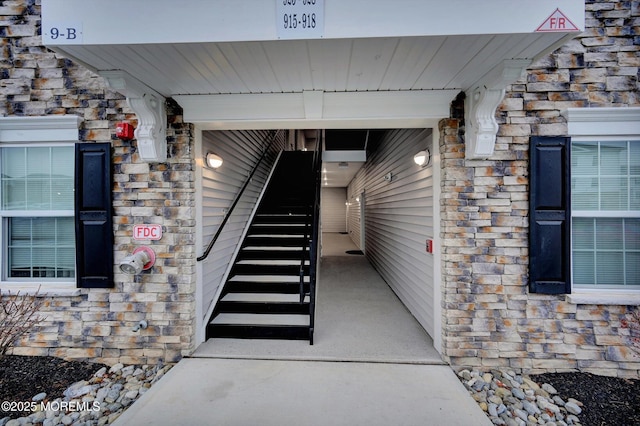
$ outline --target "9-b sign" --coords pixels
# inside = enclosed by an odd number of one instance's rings
[[[133,236],[134,240],[160,240],[162,237],[162,226],[158,224],[143,224],[141,225],[134,225],[133,232]]]

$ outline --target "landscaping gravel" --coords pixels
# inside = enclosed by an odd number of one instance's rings
[[[600,376],[588,373],[558,373],[529,376],[517,374],[511,370],[492,370],[488,372],[461,370],[458,376],[477,403],[495,425],[520,426],[544,425],[549,426],[640,426],[640,380]]]
[[[110,366],[86,362],[68,361],[52,357],[35,357],[5,356],[0,361],[0,401],[2,405],[0,413],[0,426],[38,425],[47,426],[69,425],[78,426],[100,426],[112,423],[134,402],[165,374],[171,365],[144,365],[140,366],[117,364]]]

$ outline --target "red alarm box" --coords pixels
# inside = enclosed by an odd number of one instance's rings
[[[134,138],[134,129],[132,125],[127,122],[119,122],[116,126],[116,135],[119,139],[124,140],[130,140]]]

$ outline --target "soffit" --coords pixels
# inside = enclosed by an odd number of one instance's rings
[[[504,60],[515,59],[532,59],[562,38],[562,34],[486,34],[469,36],[400,37],[326,40],[289,40],[221,43],[69,46],[58,47],[62,52],[95,70],[123,70],[164,96],[194,95],[298,93],[306,91],[344,92],[467,89]]]
[[[320,38],[280,39],[276,30],[277,2],[264,0],[181,0],[156,0],[152,2],[124,0],[42,0],[42,31],[44,44],[98,72],[122,71],[149,89],[149,93],[173,98],[184,108],[184,119],[205,128],[360,128],[431,127],[440,119],[449,115],[449,104],[460,91],[471,93],[510,61],[525,64],[554,49],[573,36],[584,26],[584,2],[580,0],[486,0],[479,2],[464,0],[324,1],[324,35]],[[558,12],[567,17],[567,27],[540,32],[541,25]],[[51,28],[77,27],[78,38],[73,40],[51,39]]]

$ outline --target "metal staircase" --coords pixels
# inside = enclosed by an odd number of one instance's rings
[[[285,151],[282,155],[243,242],[207,328],[207,338],[309,339],[313,343],[313,312],[315,273],[315,248],[318,239],[314,237],[314,230],[317,226],[317,215],[313,213],[318,207],[317,198],[319,162],[317,152]]]

